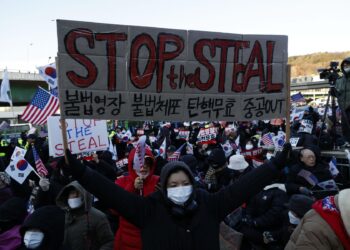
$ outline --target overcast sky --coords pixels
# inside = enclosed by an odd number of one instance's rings
[[[317,52],[329,52],[350,51],[350,34],[348,24],[350,5],[350,0],[329,1],[323,0],[201,0],[62,0],[55,1],[23,0],[1,0],[1,13],[0,30],[2,34],[0,41],[0,71],[7,67],[9,71],[28,70],[34,71],[36,66],[40,66],[52,62],[57,53],[56,19],[64,19],[105,23],[147,26],[170,28],[212,31],[245,34],[267,34],[288,35],[289,56],[307,54]]]

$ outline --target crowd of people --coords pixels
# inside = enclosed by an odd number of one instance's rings
[[[118,126],[108,131],[113,150],[93,152],[89,155],[73,155],[67,150],[67,157],[49,157],[48,138],[42,138],[35,134],[23,135],[20,142],[12,139],[9,144],[1,146],[0,169],[0,250],[32,249],[63,250],[96,249],[104,250],[177,249],[232,249],[350,249],[350,190],[344,174],[329,163],[329,159],[321,158],[321,150],[347,146],[340,131],[330,138],[328,123],[320,123],[321,117],[315,108],[309,107],[303,110],[302,116],[294,118],[291,127],[292,145],[286,141],[284,120],[229,122],[165,122],[161,123],[145,122],[141,127],[128,127]],[[25,159],[33,166],[37,165],[33,150],[38,154],[48,171],[47,176],[39,176],[32,172],[21,185],[11,178],[5,171],[11,160],[12,153],[16,146],[26,148]],[[141,137],[145,145],[140,145]]]

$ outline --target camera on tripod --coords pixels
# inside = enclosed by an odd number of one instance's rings
[[[325,69],[318,69],[318,71],[320,74],[320,79],[328,79],[330,84],[334,85],[336,81],[340,76],[339,74],[340,70],[339,68],[338,70],[339,62],[333,61],[330,62],[330,67]]]

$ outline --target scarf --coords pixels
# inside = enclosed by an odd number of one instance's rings
[[[348,236],[343,223],[341,217],[339,210],[335,205],[334,196],[329,196],[321,200],[320,200],[314,203],[312,207],[327,223],[332,229],[337,236],[340,241],[345,249],[350,249],[350,237]]]

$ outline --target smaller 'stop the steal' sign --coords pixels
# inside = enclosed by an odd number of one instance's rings
[[[287,50],[287,36],[267,35],[249,35],[143,27],[58,20],[58,52],[59,92],[62,118],[84,118],[107,119],[187,121],[192,120],[247,120],[276,118],[285,116],[286,102],[286,67],[288,55]]]

